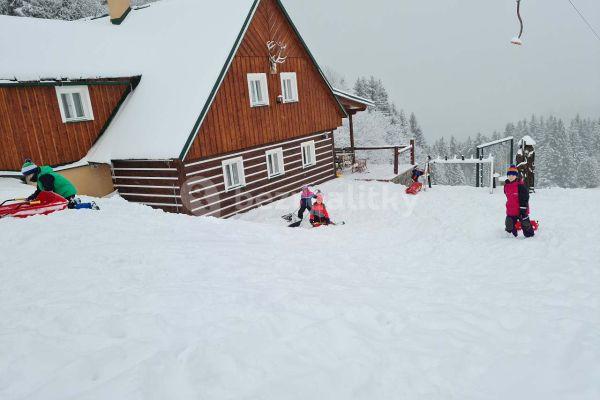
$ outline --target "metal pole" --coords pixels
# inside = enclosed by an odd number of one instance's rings
[[[493,194],[495,185],[493,184],[494,178],[494,158],[491,154],[490,156],[490,194]]]
[[[510,164],[513,164],[515,162],[514,157],[514,139],[511,139],[510,142]]]
[[[480,181],[479,177],[480,173],[480,164],[478,163],[475,164],[476,170],[476,187],[479,187],[479,183]],[[480,149],[478,148],[477,147],[476,154],[477,159],[481,158],[480,157]]]
[[[398,146],[394,147],[394,174],[397,175],[398,175],[399,171],[399,157]]]

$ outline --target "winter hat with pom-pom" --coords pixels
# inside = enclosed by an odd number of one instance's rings
[[[39,167],[35,164],[29,159],[26,159],[24,163],[21,170],[22,175],[25,176],[31,175],[35,173],[38,168]]]
[[[510,175],[518,176],[519,173],[517,167],[515,165],[511,165],[508,169],[507,172],[507,176],[512,176]]]

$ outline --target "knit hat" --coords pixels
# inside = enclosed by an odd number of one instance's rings
[[[318,194],[316,200],[318,201],[316,202],[322,203],[323,201],[323,196],[322,194]]]
[[[507,176],[512,176],[510,175],[518,176],[519,173],[517,167],[515,165],[511,165],[508,169],[507,172]]]
[[[26,159],[22,167],[21,172],[23,176],[27,176],[35,173],[38,167],[38,166],[31,161],[32,160]]]

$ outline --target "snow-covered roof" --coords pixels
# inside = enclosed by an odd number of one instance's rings
[[[535,140],[529,136],[527,135],[525,135],[518,143],[519,146],[522,146],[523,142],[527,143],[525,144],[535,146],[536,144]]]
[[[336,96],[360,103],[365,105],[368,106],[374,107],[375,103],[374,102],[370,100],[350,93],[336,88],[333,88],[333,92]]]
[[[18,17],[0,16],[0,79],[26,81],[62,78],[79,79],[114,77],[142,76],[139,86],[131,93],[106,131],[90,151],[86,159],[93,162],[108,162],[112,159],[145,158],[178,158],[202,110],[209,100],[214,87],[222,78],[221,73],[230,59],[240,33],[246,28],[258,2],[251,0],[233,0],[210,2],[195,0],[164,0],[149,7],[133,10],[120,26],[111,24],[108,17],[75,21],[46,20]]]

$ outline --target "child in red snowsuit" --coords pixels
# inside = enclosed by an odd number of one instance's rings
[[[327,225],[331,224],[328,212],[323,202],[323,196],[319,193],[316,198],[316,203],[312,207],[310,211],[310,223],[314,226]]]
[[[516,222],[520,220],[525,237],[534,237],[534,230],[529,217],[529,189],[519,177],[518,169],[513,164],[508,168],[507,175],[507,179],[504,186],[504,192],[507,198],[506,207],[506,213],[505,228],[507,232],[512,233],[515,237],[519,234],[516,228]]]

